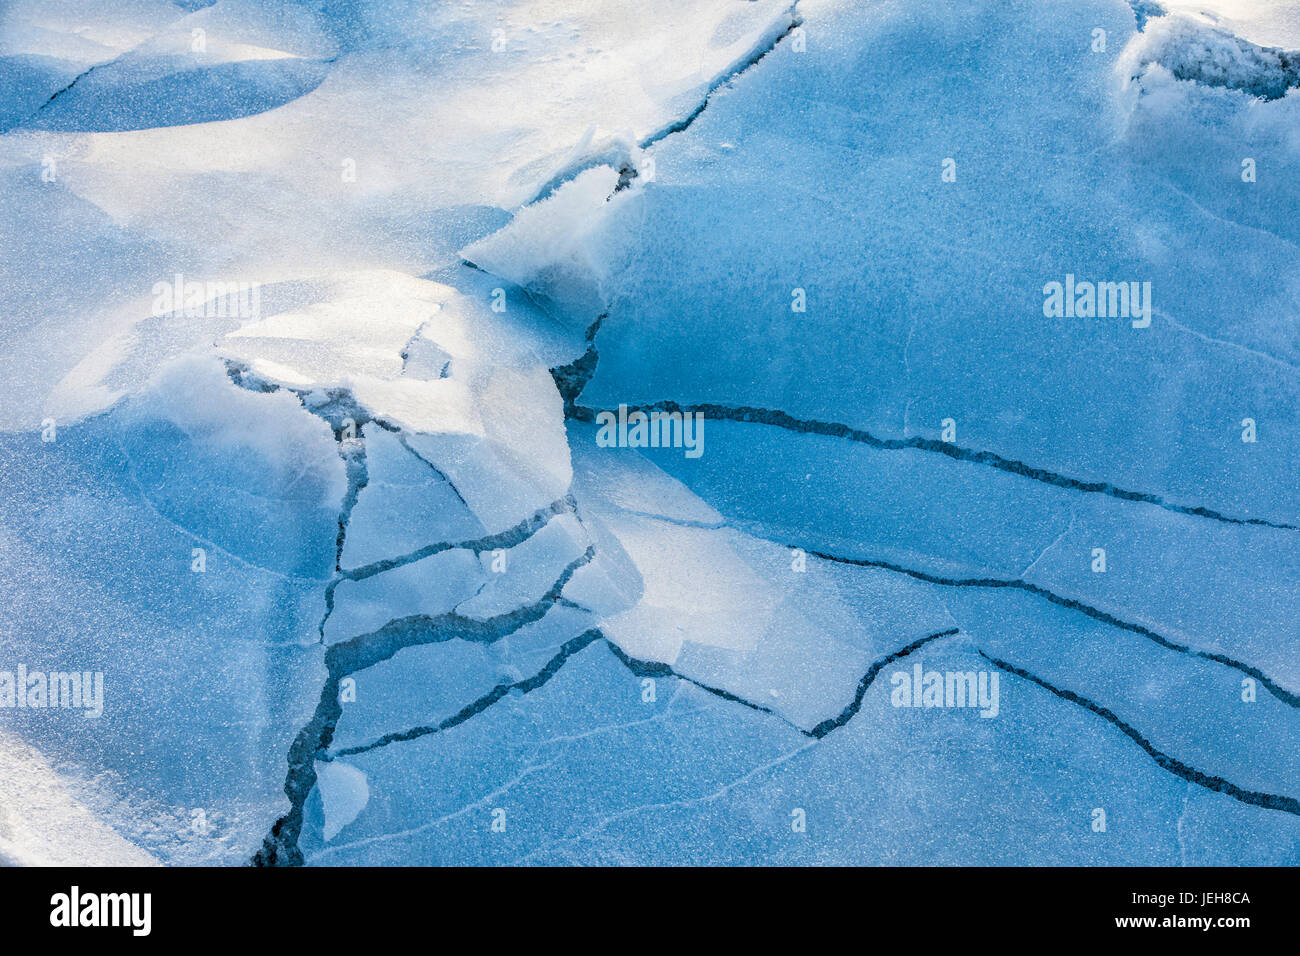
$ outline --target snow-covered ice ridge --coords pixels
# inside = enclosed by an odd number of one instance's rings
[[[12,0],[0,15],[0,393],[5,439],[0,445],[0,863],[677,864],[695,863],[1290,864],[1300,862],[1300,46],[1300,4],[1289,0],[872,0],[674,0],[633,7],[610,0],[307,3],[276,0]],[[102,715],[70,702],[69,674],[103,674]]]

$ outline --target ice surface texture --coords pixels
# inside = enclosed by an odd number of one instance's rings
[[[1289,7],[1252,2],[675,0],[635,10],[602,0],[320,4],[235,0],[199,4],[15,1],[0,18],[1,306],[0,392],[7,410],[0,508],[0,671],[103,673],[103,710],[0,705],[0,861],[310,864],[683,863],[1295,864],[1300,861],[1300,191],[1300,22]],[[703,418],[700,447],[626,447],[606,425],[621,410]],[[1123,313],[1079,304],[1052,311],[1051,284],[1124,283]]]

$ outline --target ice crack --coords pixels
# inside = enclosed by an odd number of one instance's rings
[[[682,404],[669,400],[638,406],[629,406],[629,411],[653,412],[702,413],[706,419],[767,425],[795,432],[847,439],[883,451],[913,450],[943,455],[958,461],[989,467],[1044,484],[1090,494],[1099,494],[1122,500],[1148,504],[1173,512],[1234,525],[1250,525],[1290,531],[1300,531],[1300,526],[1258,517],[1236,517],[1207,507],[1178,504],[1155,494],[1124,489],[1109,482],[1079,479],[988,451],[969,448],[952,443],[920,436],[904,438],[881,438],[867,431],[840,423],[797,418],[783,411],[749,406],[731,406],[712,403]],[[571,418],[590,423],[595,421],[596,409],[575,405]]]
[[[290,811],[276,822],[251,862],[257,866],[301,865],[304,857],[298,844],[303,824],[306,802],[316,784],[315,762],[327,752],[342,712],[339,686],[343,678],[388,659],[404,648],[459,639],[484,643],[494,642],[541,618],[560,599],[562,591],[577,570],[594,559],[594,549],[589,547],[584,554],[568,564],[544,596],[534,603],[482,621],[451,613],[433,617],[419,615],[391,621],[378,630],[328,647],[325,656],[327,675],[315,713],[299,734],[290,750],[289,768],[284,789],[290,801]]]
[[[1031,682],[1062,699],[1079,706],[1099,716],[1120,730],[1143,750],[1163,769],[1199,786],[1231,797],[1243,803],[1300,815],[1300,799],[1245,789],[1221,777],[1206,774],[1157,749],[1135,728],[1128,724],[1107,708],[1071,691],[1057,687],[1031,673],[979,651],[982,656],[1003,671]]]
[[[1107,624],[1139,635],[1166,649],[1226,666],[1254,679],[1282,702],[1294,708],[1300,707],[1300,696],[1287,690],[1257,668],[1223,654],[1196,649],[1176,642],[1144,625],[1124,620],[1104,610],[1022,579],[1010,578],[951,578],[881,560],[845,557],[808,549],[807,554],[832,562],[862,567],[877,568],[902,574],[924,582],[946,587],[1002,589],[1020,590]]]

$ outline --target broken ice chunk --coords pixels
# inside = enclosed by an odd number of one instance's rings
[[[453,486],[428,463],[406,449],[398,436],[372,423],[363,427],[367,480],[359,495],[347,526],[342,559],[342,568],[354,569],[383,560],[390,560],[439,543],[463,541],[480,537],[485,533],[481,523],[471,514]]]
[[[457,608],[457,612],[465,616],[481,620],[539,601],[555,583],[566,567],[582,556],[589,546],[589,539],[576,517],[571,514],[562,514],[552,518],[547,524],[510,550],[483,551],[479,557],[488,582],[483,589]]]
[[[325,640],[330,644],[375,631],[392,621],[418,616],[433,617],[450,612],[457,603],[474,594],[484,580],[484,574],[473,552],[461,548],[442,552],[361,580],[343,580],[334,593],[334,606],[325,626]]]
[[[327,577],[333,565],[338,515],[347,483],[331,427],[306,411],[291,393],[255,393],[239,388],[228,379],[221,363],[213,357],[185,356],[167,363],[127,410],[131,425],[123,431],[122,442],[142,491],[165,516],[198,536],[259,567],[310,577]]]
[[[324,817],[323,828],[324,839],[328,842],[357,817],[369,801],[369,789],[365,772],[351,765],[340,761],[320,762],[315,763],[317,782],[317,789],[321,799]]]
[[[489,533],[497,533],[514,525],[566,494],[573,474],[563,422],[563,403],[546,368],[531,369],[481,368],[468,378],[469,400],[481,423],[478,431],[467,426],[453,430],[439,427],[437,422],[415,410],[403,421],[420,434],[411,434],[410,446],[449,478]],[[427,387],[443,383],[421,383]]]

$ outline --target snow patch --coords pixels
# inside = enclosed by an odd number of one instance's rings
[[[1165,68],[1174,78],[1239,91],[1268,100],[1280,99],[1300,83],[1300,53],[1256,45],[1215,26],[1209,18],[1179,14],[1153,19],[1125,50],[1119,65],[1125,76],[1138,78],[1155,65]]]
[[[555,304],[560,314],[584,317],[585,324],[605,309],[604,270],[598,265],[600,259],[589,246],[593,226],[607,202],[622,202],[623,196],[614,196],[620,180],[618,171],[609,166],[598,166],[584,171],[547,198],[520,210],[513,220],[501,230],[465,248],[461,254],[474,265],[517,284]]]

